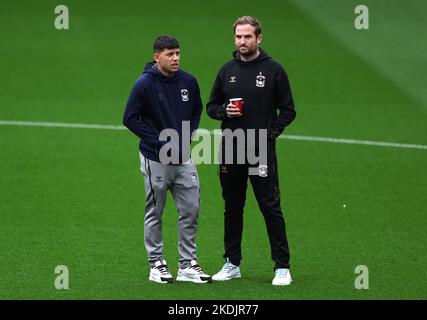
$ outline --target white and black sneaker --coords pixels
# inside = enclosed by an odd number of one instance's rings
[[[179,268],[178,273],[176,280],[177,281],[185,281],[197,283],[207,283],[212,281],[212,277],[204,273],[202,269],[197,263],[194,259],[190,262],[190,266],[183,269]]]
[[[151,269],[150,273],[149,280],[159,283],[165,284],[166,283],[171,283],[173,282],[173,278],[171,274],[168,269],[167,264],[165,260],[158,260]]]

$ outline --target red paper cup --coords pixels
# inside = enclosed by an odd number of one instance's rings
[[[243,105],[244,103],[242,98],[231,98],[233,99],[229,99],[230,103],[234,105],[235,107],[239,108],[240,115],[241,114],[243,114]]]

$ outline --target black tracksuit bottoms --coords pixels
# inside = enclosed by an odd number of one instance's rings
[[[243,228],[243,214],[246,196],[247,183],[248,177],[252,185],[257,202],[262,213],[266,224],[271,250],[271,255],[272,259],[275,263],[275,268],[290,268],[290,256],[288,243],[286,233],[285,223],[280,204],[280,192],[276,152],[273,150],[268,152],[267,163],[267,177],[256,175],[248,175],[248,171],[249,165],[241,164],[220,164],[219,173],[222,190],[222,195],[225,202],[224,225],[224,245],[225,249],[224,258],[229,258],[230,262],[238,266],[242,258],[241,248],[241,244]]]

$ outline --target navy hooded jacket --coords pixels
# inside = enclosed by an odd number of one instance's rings
[[[182,139],[182,121],[190,121],[190,133],[198,128],[203,106],[200,95],[200,90],[196,79],[191,74],[179,69],[173,76],[169,77],[162,74],[157,68],[155,62],[151,62],[146,65],[143,75],[138,78],[132,90],[125,109],[123,120],[123,124],[131,131],[140,138],[139,151],[147,158],[159,162],[159,152],[161,147],[168,142],[159,140],[160,132],[164,129],[175,129],[179,136],[179,147],[180,162],[184,162],[189,159],[189,155],[182,155],[181,149]],[[191,137],[185,137],[189,142]]]

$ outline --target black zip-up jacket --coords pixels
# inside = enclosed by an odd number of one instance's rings
[[[273,140],[279,136],[289,124],[293,121],[296,116],[295,108],[290,86],[287,75],[283,67],[275,61],[264,51],[260,48],[260,55],[254,60],[247,62],[242,61],[238,52],[233,52],[234,59],[228,62],[220,69],[213,86],[209,102],[207,104],[207,112],[210,117],[222,121],[221,128],[238,129],[236,128],[249,129],[267,129],[269,139]],[[228,118],[225,110],[230,98],[244,98],[243,117]],[[279,114],[276,113],[278,108]]]

